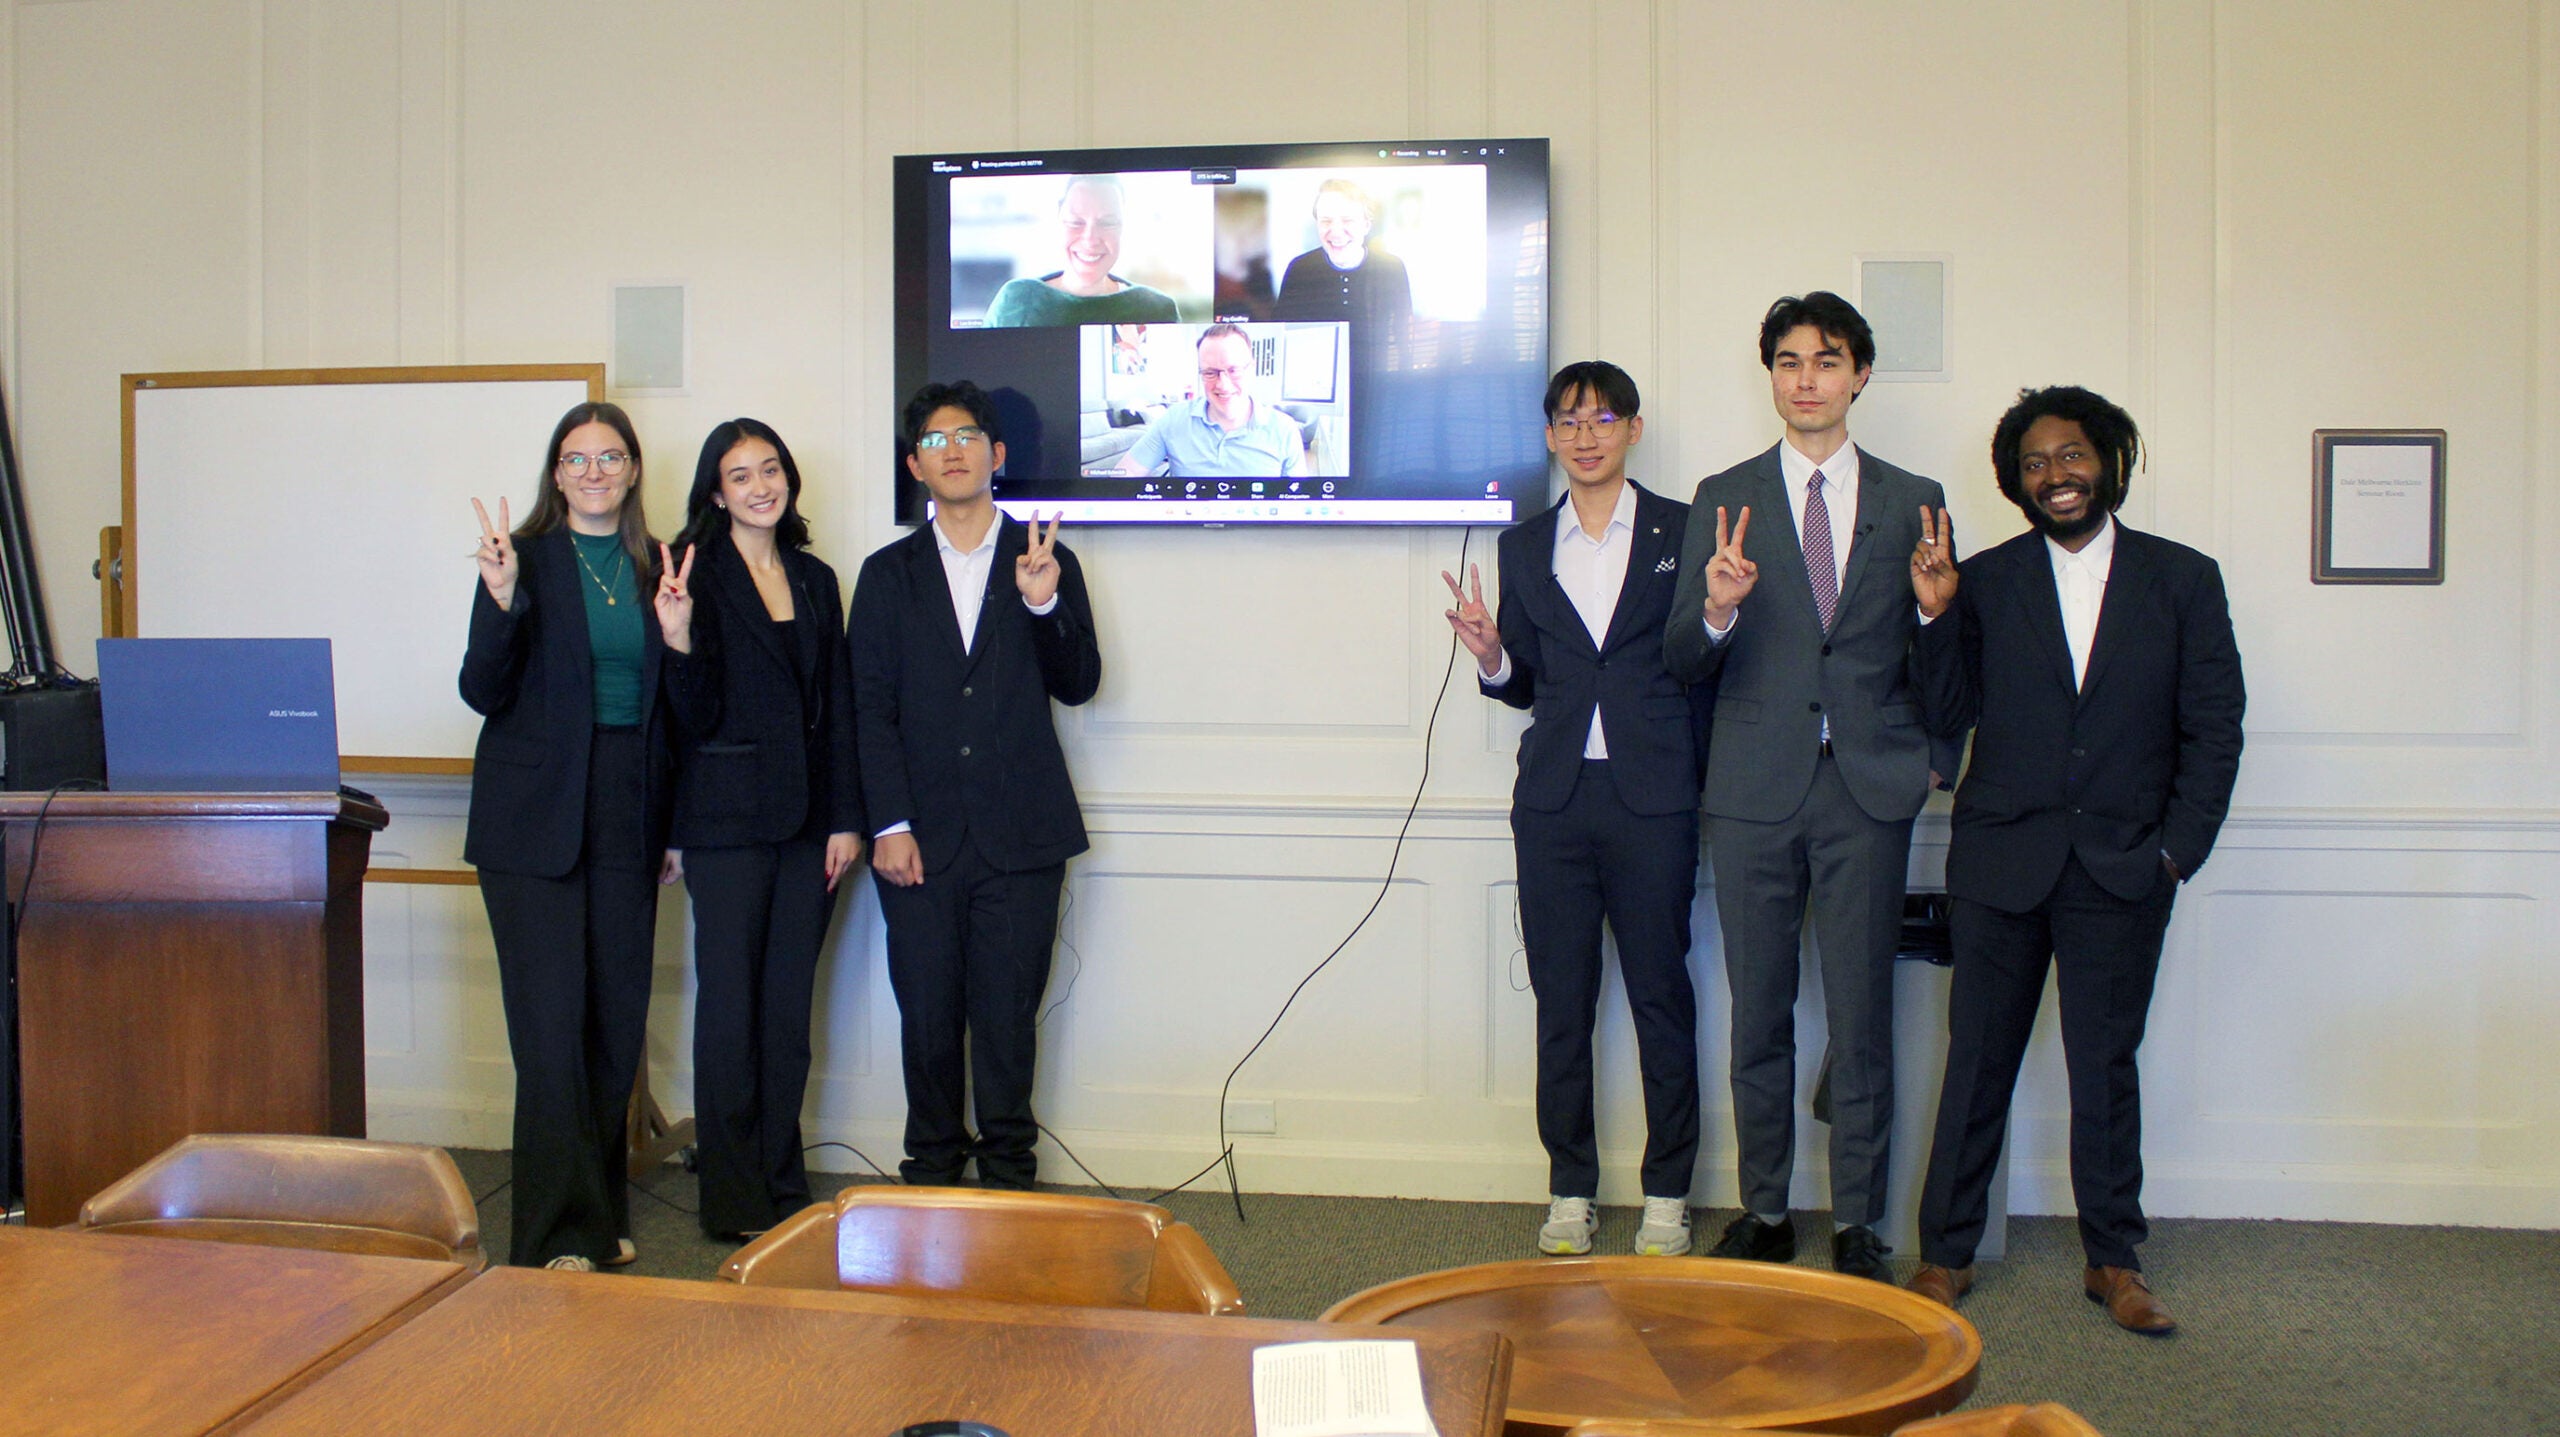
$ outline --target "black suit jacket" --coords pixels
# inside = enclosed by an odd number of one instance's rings
[[[854,733],[854,706],[838,582],[832,568],[804,550],[783,550],[779,556],[793,592],[795,623],[814,623],[817,665],[805,680],[791,650],[798,637],[773,622],[733,540],[722,535],[703,544],[695,579],[691,655],[669,652],[666,683],[678,757],[672,842],[679,848],[779,843],[800,833],[816,805],[828,831],[868,835],[862,807]]]
[[[2032,531],[1963,561],[1955,607],[1922,630],[1913,655],[1913,680],[1933,728],[1950,735],[1975,728],[1971,761],[1955,799],[1946,883],[1951,894],[2014,913],[2032,908],[2051,891],[2069,853],[2109,892],[2132,902],[2157,890],[2164,854],[2189,878],[2205,863],[2228,809],[2243,743],[2245,684],[2217,563],[2191,548],[2120,525],[2084,682],[2076,691],[2054,573],[2045,538]]]
[[[475,750],[464,859],[477,867],[535,877],[560,877],[578,861],[583,838],[589,753],[594,722],[593,669],[579,565],[566,528],[516,541],[520,572],[512,605],[502,610],[475,577],[466,652],[458,680],[462,699],[485,719]],[[644,612],[641,690],[644,740],[649,757],[648,842],[653,849],[665,844],[669,814],[665,723],[658,693],[664,646],[655,617]]]
[[[871,554],[859,572],[848,626],[860,767],[868,817],[874,831],[910,822],[928,874],[944,867],[958,854],[964,833],[999,871],[1019,871],[1061,863],[1089,846],[1052,717],[1050,700],[1076,706],[1090,699],[1100,684],[1100,660],[1088,593],[1076,556],[1062,544],[1054,550],[1061,570],[1057,605],[1045,616],[1031,614],[1015,588],[1015,561],[1027,550],[1027,530],[1019,521],[1002,517],[975,640],[965,652],[931,523]]]
[[[1637,498],[1627,573],[1603,641],[1597,644],[1552,571],[1558,525],[1574,522],[1567,499],[1503,532],[1498,539],[1499,626],[1512,671],[1505,685],[1484,690],[1512,707],[1532,710],[1533,723],[1521,739],[1514,804],[1547,813],[1563,810],[1576,783],[1594,709],[1598,708],[1618,791],[1637,813],[1666,814],[1695,809],[1700,791],[1706,717],[1713,685],[1694,689],[1670,677],[1662,651],[1688,509],[1631,483]]]

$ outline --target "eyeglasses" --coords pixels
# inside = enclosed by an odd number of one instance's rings
[[[1204,380],[1219,381],[1234,379],[1244,375],[1247,371],[1241,366],[1233,367],[1202,367],[1197,371]]]
[[[938,450],[953,442],[965,447],[978,443],[986,438],[985,431],[977,426],[963,426],[951,431],[927,431],[917,436],[916,447],[920,450]]]
[[[1605,411],[1587,420],[1575,417],[1560,415],[1550,420],[1550,428],[1564,438],[1571,439],[1586,431],[1596,438],[1606,439],[1614,433],[1620,418],[1613,413]]]
[[[606,451],[592,456],[577,452],[563,453],[557,460],[558,470],[572,478],[582,478],[587,472],[591,462],[598,473],[605,477],[619,477],[628,467],[632,456],[622,451]]]

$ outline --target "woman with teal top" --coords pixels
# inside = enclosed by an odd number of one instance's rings
[[[1112,272],[1122,243],[1124,191],[1115,175],[1089,175],[1070,178],[1057,206],[1066,266],[1039,278],[1016,278],[1000,288],[983,321],[984,327],[1034,327],[1118,323],[1173,322],[1179,318],[1173,298],[1148,286],[1133,284]]]
[[[464,859],[476,866],[493,933],[516,1082],[512,1159],[511,1263],[583,1269],[630,1262],[625,1113],[639,1070],[653,962],[656,890],[675,862],[667,852],[669,769],[658,691],[664,640],[647,607],[662,589],[640,499],[641,449],[627,415],[609,402],[573,407],[554,429],[532,515],[510,532],[503,498],[494,524],[476,499],[482,531],[460,694],[485,719],[475,751]]]

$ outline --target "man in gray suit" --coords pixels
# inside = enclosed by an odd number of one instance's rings
[[[1863,453],[1848,442],[1847,413],[1869,378],[1876,347],[1865,319],[1836,294],[1781,298],[1764,317],[1759,349],[1786,432],[1773,449],[1700,483],[1691,508],[1664,650],[1666,668],[1682,683],[1719,677],[1705,785],[1705,813],[1732,1008],[1731,1072],[1744,1214],[1726,1229],[1712,1256],[1785,1262],[1797,1247],[1788,1205],[1795,1115],[1794,1003],[1808,894],[1820,956],[1832,1061],[1831,1173],[1835,1270],[1890,1282],[1875,1225],[1883,1218],[1892,1109],[1891,993],[1911,827],[1930,787],[1930,744],[1905,672],[1918,618],[1906,560],[1920,536],[1920,515],[1944,506],[1942,486]]]

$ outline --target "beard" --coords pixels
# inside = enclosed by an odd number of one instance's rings
[[[2066,544],[2095,533],[2121,504],[2124,496],[2121,486],[2110,478],[2101,478],[2090,487],[2081,514],[2069,520],[2060,519],[2046,511],[2037,499],[2021,499],[2020,507],[2034,529],[2046,537]]]

